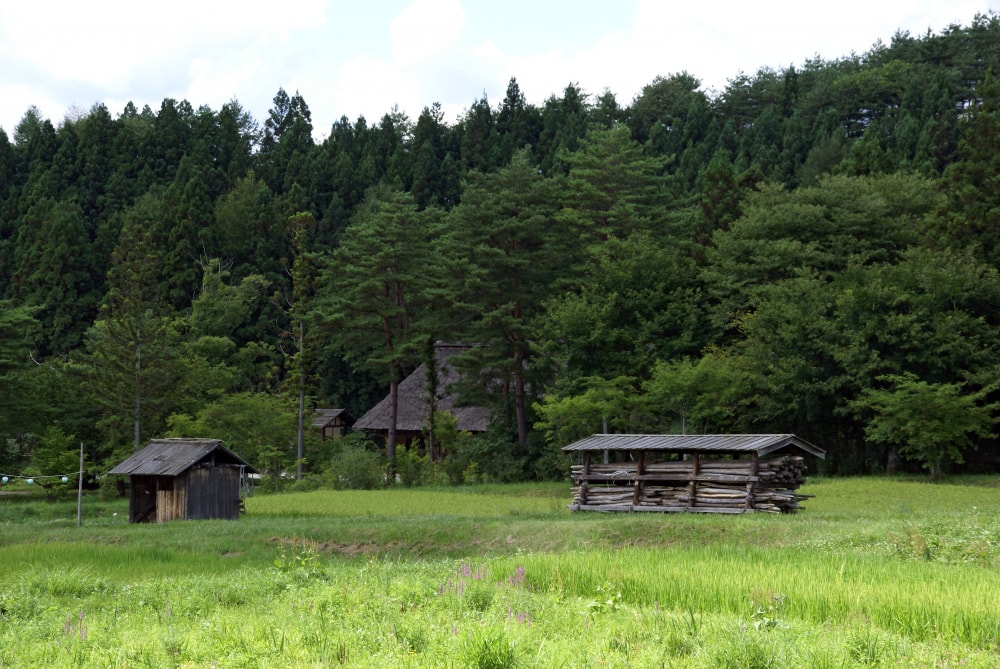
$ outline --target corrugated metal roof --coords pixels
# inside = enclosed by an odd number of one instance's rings
[[[825,451],[791,434],[672,435],[640,434],[596,434],[565,446],[562,450],[567,452],[612,450],[625,451],[669,451],[735,453],[754,453],[765,455],[787,447],[794,447],[821,458],[825,458]]]
[[[222,442],[217,439],[191,438],[164,438],[150,441],[146,447],[135,453],[108,472],[108,474],[126,475],[178,476],[216,451],[218,462],[247,466],[249,472],[257,472],[254,468],[223,446]]]

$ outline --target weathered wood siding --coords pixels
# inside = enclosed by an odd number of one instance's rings
[[[238,519],[240,511],[240,468],[235,466],[217,466],[215,467],[197,467],[188,471],[184,477],[187,491],[186,496],[186,519]]]
[[[159,486],[157,492],[156,522],[160,523],[184,518],[184,506],[185,490],[182,477],[159,477]]]
[[[133,523],[144,522],[160,523],[184,519],[238,519],[240,514],[240,468],[236,466],[218,466],[214,467],[196,467],[177,477],[159,476],[131,476],[129,521]]]

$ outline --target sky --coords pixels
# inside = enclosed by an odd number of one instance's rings
[[[56,125],[101,103],[116,117],[129,102],[157,110],[166,97],[216,109],[234,99],[262,125],[279,89],[302,96],[310,110],[317,139],[322,139],[336,119],[365,117],[371,124],[396,107],[415,121],[423,108],[439,102],[450,124],[483,96],[497,108],[513,76],[530,103],[540,104],[572,82],[594,97],[610,90],[624,107],[654,78],[686,71],[701,81],[705,92],[721,92],[733,78],[766,67],[780,70],[816,57],[830,60],[867,52],[880,40],[887,44],[899,29],[915,36],[940,32],[952,24],[968,26],[977,13],[1000,12],[1000,0],[840,0],[836,2],[696,0],[330,0],[177,0],[153,3],[139,0],[34,0],[30,2],[2,2],[0,9],[0,126],[12,140],[15,127],[32,106]]]

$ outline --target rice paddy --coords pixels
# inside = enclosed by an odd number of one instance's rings
[[[995,479],[981,478],[943,484],[881,479],[817,480],[802,490],[815,496],[799,514],[734,516],[569,514],[569,485],[412,489],[364,493],[327,491],[253,497],[240,521],[182,521],[159,526],[127,524],[124,501],[85,501],[83,528],[75,527],[75,503],[0,498],[0,667],[325,667],[329,666],[384,667],[1000,667],[1000,488]]]

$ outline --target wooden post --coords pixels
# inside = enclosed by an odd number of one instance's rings
[[[585,452],[585,457],[583,473],[583,479],[581,483],[580,500],[580,504],[583,505],[587,504],[588,482],[588,478],[590,474],[591,466],[591,451]]]
[[[689,508],[695,506],[696,496],[696,489],[697,485],[696,478],[699,474],[700,458],[700,453],[697,452],[693,454],[693,459],[691,473],[691,477],[689,483],[689,497],[687,505]]]
[[[82,441],[80,443],[80,454],[78,480],[78,494],[77,517],[77,524],[79,528],[82,524],[82,486],[84,470],[84,445]]]
[[[633,506],[639,506],[640,504],[642,484],[641,477],[644,472],[644,459],[645,451],[639,451],[639,457],[636,463],[636,477],[634,482],[633,501]]]
[[[744,507],[747,512],[753,511],[755,489],[759,471],[759,455],[755,450],[751,456],[751,469],[746,488],[746,497]]]

